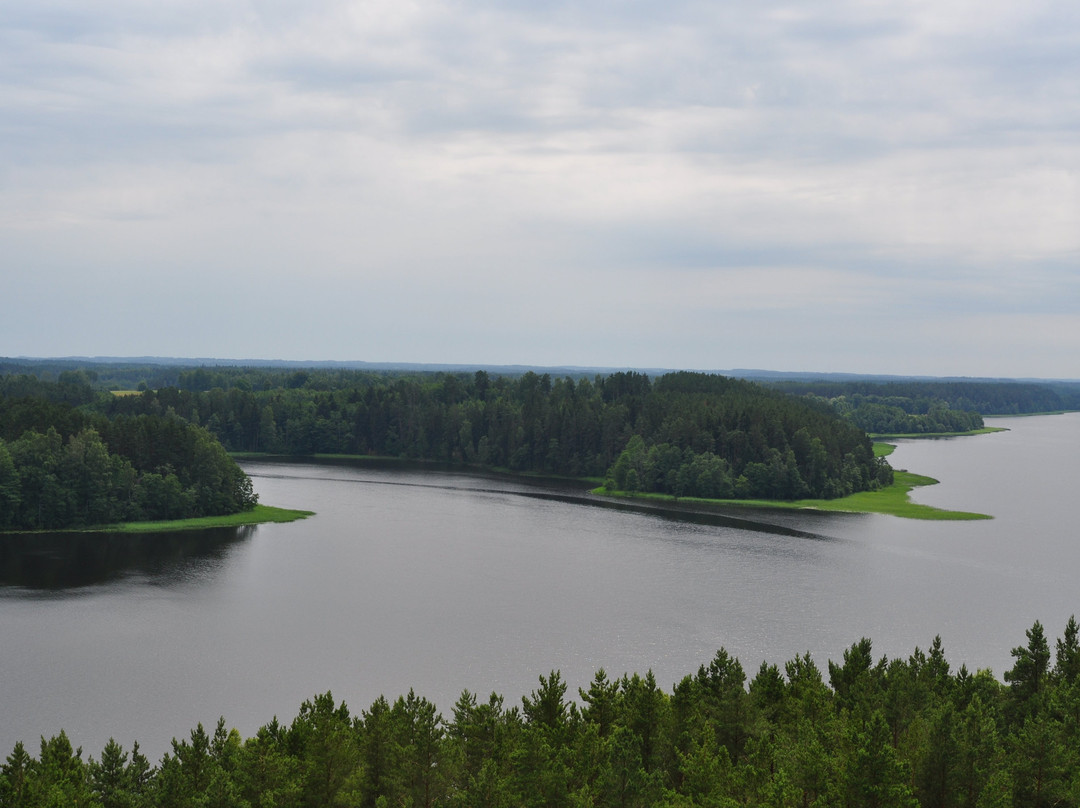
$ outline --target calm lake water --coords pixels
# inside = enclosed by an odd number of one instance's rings
[[[0,757],[20,739],[36,752],[38,737],[64,730],[96,758],[110,736],[128,747],[137,739],[154,761],[199,722],[212,726],[220,715],[247,736],[275,716],[289,722],[305,698],[330,690],[358,713],[382,693],[391,699],[413,688],[448,714],[461,690],[502,693],[513,704],[536,687],[538,676],[559,668],[574,693],[602,666],[612,675],[652,669],[665,689],[726,647],[752,675],[763,660],[780,663],[808,650],[822,668],[862,636],[871,637],[877,655],[906,656],[940,634],[953,667],[991,668],[1000,678],[1036,618],[1057,638],[1070,614],[1080,613],[1080,545],[1075,524],[1080,413],[993,421],[1011,431],[970,438],[900,442],[892,464],[941,479],[941,485],[916,490],[916,500],[941,507],[992,513],[992,522],[924,522],[883,516],[732,511],[729,517],[680,516],[592,502],[577,489],[544,488],[483,476],[334,465],[246,463],[263,503],[318,511],[300,523],[175,536],[0,538]]]

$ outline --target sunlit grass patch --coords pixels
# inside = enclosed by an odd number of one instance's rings
[[[594,493],[604,496],[627,497],[692,504],[719,505],[730,507],[824,511],[858,513],[877,513],[915,519],[934,520],[968,520],[991,519],[989,515],[960,511],[952,511],[912,502],[908,495],[913,488],[938,483],[933,478],[904,471],[894,471],[894,484],[874,491],[861,492],[837,499],[808,499],[791,501],[773,500],[711,500],[685,497],[679,498],[666,494],[647,494],[610,491],[602,487],[594,489]]]
[[[252,510],[229,515],[205,517],[168,521],[132,522],[107,527],[110,532],[140,533],[155,532],[165,532],[222,527],[231,527],[267,523],[284,523],[298,520],[314,514],[310,511],[286,509],[263,505],[257,505]]]
[[[990,519],[990,515],[961,511],[952,511],[922,504],[911,501],[909,494],[912,488],[939,483],[934,478],[899,470],[894,472],[894,484],[876,491],[861,492],[833,500],[804,500],[794,503],[796,507],[811,508],[819,510],[850,512],[881,513],[908,518],[932,520],[967,520]]]

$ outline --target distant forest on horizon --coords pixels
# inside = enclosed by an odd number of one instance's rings
[[[395,375],[451,374],[472,373],[481,370],[491,375],[517,377],[530,371],[555,378],[593,379],[619,372],[635,372],[655,377],[669,373],[685,371],[745,379],[765,384],[854,385],[920,384],[931,385],[1032,385],[1039,388],[1051,388],[1074,405],[1058,409],[1080,409],[1080,379],[1055,379],[907,375],[753,369],[656,368],[621,366],[549,366],[518,364],[378,362],[368,361],[145,357],[0,357],[0,375],[29,373],[44,379],[54,379],[65,370],[83,370],[95,376],[107,388],[121,390],[135,389],[140,381],[151,387],[178,386],[180,373],[191,369],[288,372],[303,371],[339,371]],[[984,415],[1000,413],[979,410]]]

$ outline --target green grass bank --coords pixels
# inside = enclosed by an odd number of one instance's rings
[[[878,513],[913,519],[952,521],[991,519],[990,515],[971,512],[946,510],[913,502],[908,495],[913,488],[938,483],[933,478],[904,471],[895,471],[893,484],[877,491],[861,492],[845,497],[831,500],[811,499],[789,501],[769,500],[710,500],[684,497],[679,498],[666,494],[637,493],[610,491],[603,487],[593,489],[593,493],[602,496],[621,497],[693,504],[699,504],[737,508],[808,510],[854,513]]]
[[[884,434],[886,433],[871,433],[870,437],[876,440],[901,439],[929,439],[938,438],[961,437],[980,435],[997,432],[1010,431],[1004,427],[984,427],[979,429],[959,432],[910,433]]]
[[[253,510],[234,514],[168,521],[140,522],[131,522],[97,529],[111,532],[134,533],[168,532],[223,527],[233,527],[269,523],[285,523],[299,520],[315,514],[311,511],[286,509],[257,504]]]
[[[767,500],[711,500],[692,498],[679,498],[666,494],[653,494],[610,491],[602,486],[593,490],[596,495],[718,506],[766,509],[809,510],[854,513],[878,513],[913,519],[952,521],[991,519],[990,515],[971,512],[948,510],[912,502],[909,495],[914,488],[938,483],[937,479],[903,470],[894,470],[894,484],[876,491],[861,492],[833,500],[811,499],[789,501]],[[886,443],[875,443],[873,447],[876,458],[891,455],[896,447]]]
[[[178,520],[133,522],[60,530],[34,531],[0,531],[0,535],[22,533],[146,533],[169,532],[225,527],[234,527],[270,523],[285,523],[295,521],[315,514],[311,511],[286,509],[263,505],[256,505],[254,510],[221,516],[213,516]]]

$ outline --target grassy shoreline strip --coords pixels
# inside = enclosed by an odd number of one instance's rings
[[[56,530],[18,531],[0,531],[0,535],[43,533],[144,533],[169,532],[225,527],[235,527],[268,523],[285,523],[299,520],[315,514],[311,511],[287,509],[257,504],[253,510],[228,515],[203,517],[177,520],[132,522],[88,527]]]
[[[257,504],[253,510],[222,516],[215,516],[169,521],[147,522],[130,522],[101,529],[113,532],[136,533],[165,532],[222,527],[231,527],[270,523],[285,523],[299,520],[315,514],[311,511],[286,509]]]
[[[1024,413],[1006,413],[986,414],[982,415],[984,419],[990,419],[1015,418],[1026,417],[1032,417],[1050,415],[1059,415],[1077,412],[1077,410],[1056,410],[1054,411]]]
[[[959,432],[910,433],[871,433],[870,437],[876,440],[887,439],[926,439],[973,436],[998,432],[1009,431],[1006,427],[984,427],[979,429]]]
[[[915,519],[949,521],[959,521],[991,519],[990,515],[960,511],[952,511],[912,502],[908,495],[912,488],[939,483],[935,479],[905,471],[894,471],[894,484],[876,491],[861,492],[837,499],[830,500],[810,499],[790,501],[766,500],[715,500],[692,498],[678,498],[668,494],[650,494],[610,491],[602,487],[594,489],[592,493],[603,496],[646,499],[650,500],[740,508],[795,510],[810,510],[852,513],[877,513]]]

